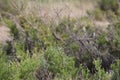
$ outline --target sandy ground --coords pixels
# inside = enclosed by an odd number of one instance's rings
[[[10,32],[9,28],[8,28],[4,26],[0,26],[0,43],[3,44],[7,41],[5,40],[9,40],[10,39],[9,35],[10,37],[9,30]]]

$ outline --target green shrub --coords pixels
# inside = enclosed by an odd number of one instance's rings
[[[80,65],[80,69],[82,78],[86,80],[90,80],[90,71],[86,68],[83,67],[83,65]]]
[[[13,78],[12,74],[13,76],[11,68],[9,62],[8,64],[7,56],[6,56],[3,54],[2,53],[0,50],[0,80],[13,80]]]
[[[16,26],[12,21],[12,20],[5,18],[4,19],[4,20],[8,28],[9,27],[10,28],[10,32],[12,36],[16,39],[20,38],[19,37],[19,31]]]
[[[19,31],[16,27],[15,25],[14,25],[10,27],[11,32],[13,35],[15,39],[19,39]]]
[[[13,71],[14,77],[13,75],[14,79],[12,80],[27,80],[25,79],[30,80],[34,80],[35,78],[34,74],[35,70],[41,65],[39,65],[40,63],[38,58],[36,59],[32,59],[28,57],[30,56],[26,57],[26,59],[22,60],[20,60],[22,61],[18,64],[14,62],[12,62],[12,66],[11,67]],[[27,56],[27,55],[26,54],[26,56]],[[38,59],[38,60],[37,61],[37,59]]]
[[[110,49],[110,53],[115,56],[115,57],[120,58],[120,54],[119,56],[120,50],[120,36],[119,38],[120,34],[120,22],[116,22],[118,23],[115,23],[109,27],[108,26],[108,31],[107,36],[108,34],[107,38],[108,36],[108,46]]]
[[[101,63],[100,59],[96,59],[98,60],[94,60],[93,63],[95,66],[95,68],[96,72],[92,74],[91,73],[89,69],[88,70],[87,66],[84,66],[80,65],[80,69],[81,73],[83,79],[88,80],[108,80],[110,79],[107,79],[111,77],[104,71],[105,70],[101,68]],[[109,77],[108,78],[108,76],[109,76]]]
[[[57,76],[60,77],[62,79],[67,80],[71,78],[71,79],[76,76],[76,75],[78,71],[78,70],[79,69],[75,68],[75,64],[74,59],[73,57],[66,56],[62,50],[63,49],[58,48],[60,49],[58,49],[54,47],[49,47],[51,48],[48,48],[45,54],[45,58],[47,59],[48,67],[48,69],[54,73],[56,77]]]
[[[99,59],[96,60],[95,59],[93,63],[95,64],[95,67],[97,71],[94,75],[94,78],[92,79],[97,80],[110,80],[111,78],[111,74],[107,74],[103,68],[101,68],[101,60]]]
[[[101,68],[101,60],[99,59],[95,60],[93,62],[95,66],[96,70],[96,73],[95,74],[91,74],[89,70],[88,69],[83,67],[81,64],[80,69],[82,76],[82,78],[86,80],[110,80],[112,75],[105,72],[105,70]]]
[[[95,19],[95,20],[99,20],[100,21],[104,20],[106,16],[105,16],[104,12],[100,9],[95,9],[94,13],[93,11],[93,15]]]
[[[119,69],[120,65],[120,60],[116,60],[116,61],[112,66],[113,72],[112,79],[110,80],[119,80],[120,78],[120,67]]]
[[[107,10],[111,10],[117,12],[118,8],[119,8],[118,4],[118,0],[101,0],[101,1],[100,5],[101,9],[106,11]]]
[[[103,46],[107,44],[106,36],[106,32],[105,34],[104,32],[100,34],[97,40],[98,47],[101,49],[105,48]]]
[[[114,11],[108,10],[106,15],[108,20],[114,21],[114,22],[118,20],[118,19],[117,15],[113,12]],[[119,12],[118,11],[118,13],[119,13]]]
[[[8,1],[9,0],[0,0],[0,10],[8,11],[9,10]],[[6,5],[5,6],[5,4],[6,4]]]
[[[5,53],[0,52],[0,80],[35,80],[35,78],[36,78],[34,74],[36,70],[40,65],[40,58],[39,60],[40,54],[39,56],[35,56],[35,54],[37,55],[35,52],[32,58],[29,57],[29,54],[23,52],[22,47],[23,46],[17,43],[16,44],[17,53],[16,57],[20,59],[20,62],[13,60],[10,59],[14,57],[6,55],[5,54]]]

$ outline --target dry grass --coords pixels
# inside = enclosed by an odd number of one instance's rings
[[[24,9],[22,16],[24,13],[24,16],[26,16],[30,14],[33,14],[38,16],[36,17],[40,17],[45,23],[50,21],[51,20],[55,20],[57,22],[61,19],[65,17],[66,16],[70,16],[71,18],[75,18],[75,19],[83,17],[88,16],[87,12],[95,10],[97,5],[96,1],[92,0],[74,0],[76,1],[68,0],[70,1],[66,0],[62,1],[62,0],[61,1],[51,0],[51,3],[50,1],[48,2],[42,2],[38,3],[34,2],[29,2],[28,5],[25,10]],[[109,24],[109,22],[107,21],[97,21],[93,20],[93,23],[95,23],[95,25],[101,27],[110,25]]]
[[[21,2],[19,1],[16,2],[15,0],[14,3],[11,4],[18,4],[11,7],[19,11],[19,14],[26,16],[32,14],[33,14],[42,18],[44,22],[44,19],[50,20],[51,19],[56,19],[56,16],[59,16],[56,14],[59,14],[60,18],[63,18],[65,16],[69,16],[75,18],[79,18],[85,16],[87,16],[87,11],[91,11],[94,10],[94,9],[96,5],[96,3],[92,0],[89,1],[85,0],[74,0],[76,1],[68,0],[63,1],[61,0],[62,1],[54,0],[48,0],[50,1],[47,0],[42,2],[43,1],[38,2],[37,0],[34,1],[26,0],[27,1],[21,0]],[[49,1],[48,2],[47,2],[45,1]]]
[[[29,0],[20,0],[22,1],[17,0],[13,0],[9,2],[10,6],[13,10],[14,11],[18,11],[19,15],[25,17],[28,21],[30,17],[33,17],[34,19],[35,16],[39,18],[45,23],[49,23],[49,21],[53,20],[57,22],[61,19],[65,17],[66,16],[70,16],[71,18],[75,18],[75,19],[83,17],[88,16],[87,12],[92,11],[96,9],[96,1],[92,0],[73,0],[75,1],[71,0],[38,0],[40,1],[36,0],[33,1]],[[2,26],[4,27],[0,27],[0,42],[2,42],[6,40],[7,38],[8,40],[8,34],[9,36],[8,31],[9,31],[6,27]],[[93,24],[94,23],[96,26],[103,27],[101,28],[108,26],[109,24],[109,22],[105,21],[99,21],[91,20]]]

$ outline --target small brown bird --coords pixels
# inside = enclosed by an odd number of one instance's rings
[[[52,33],[55,39],[59,41],[63,41],[61,37],[56,34],[54,31],[53,33]]]

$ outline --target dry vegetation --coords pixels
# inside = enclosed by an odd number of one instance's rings
[[[120,1],[118,0],[60,0],[0,0],[0,58],[0,80],[120,80],[120,67],[119,69],[120,63]]]

